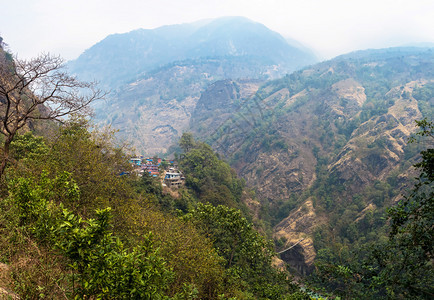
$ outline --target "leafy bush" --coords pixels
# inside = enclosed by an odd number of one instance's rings
[[[240,290],[247,291],[260,298],[271,299],[281,299],[283,295],[294,293],[298,290],[297,286],[292,283],[287,277],[286,273],[278,271],[271,266],[271,261],[274,254],[274,250],[271,242],[267,241],[255,230],[250,222],[243,218],[240,211],[220,205],[215,207],[209,204],[203,204],[199,203],[197,207],[184,217],[203,230],[206,235],[211,237],[214,242],[214,246],[217,251],[225,260],[225,266],[230,285]]]

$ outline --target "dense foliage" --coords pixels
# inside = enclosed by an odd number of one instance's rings
[[[241,196],[244,186],[244,181],[238,178],[234,170],[226,163],[220,159],[210,146],[204,143],[194,141],[190,133],[184,133],[180,141],[180,145],[184,151],[180,158],[179,165],[185,174],[186,178],[186,185],[191,189],[201,202],[208,202],[214,205],[225,205],[231,207],[242,208],[241,200]]]
[[[271,266],[272,258],[275,254],[271,242],[265,240],[257,231],[253,229],[252,224],[244,218],[238,210],[221,205],[216,207],[209,204],[200,204],[183,218],[190,220],[207,236],[210,236],[218,253],[224,260],[224,264],[229,282],[240,290],[244,291],[244,297],[249,295],[267,299],[277,299],[283,295],[297,292],[298,288],[287,279],[288,274],[277,270]],[[303,298],[303,294],[299,293],[300,298]]]
[[[183,154],[180,164],[186,169],[187,187],[178,191],[178,198],[164,192],[160,181],[148,176],[137,177],[130,171],[125,149],[114,146],[111,131],[90,130],[89,122],[81,118],[74,118],[59,127],[56,134],[49,138],[34,135],[30,132],[17,136],[11,146],[11,163],[7,167],[5,194],[0,204],[0,260],[8,266],[6,289],[30,299],[36,298],[171,299],[216,299],[221,298],[260,299],[304,298],[304,294],[287,278],[288,274],[278,271],[271,266],[273,251],[269,242],[255,231],[250,223],[237,208],[244,206],[239,199],[244,185],[226,163],[222,162],[208,146],[194,143],[196,147]],[[219,206],[197,204],[208,202]],[[209,215],[204,219],[199,216],[203,213]],[[127,170],[130,175],[119,175]]]

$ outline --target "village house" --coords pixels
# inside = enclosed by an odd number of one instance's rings
[[[141,166],[143,167],[142,168],[143,172],[147,172],[152,176],[157,177],[159,174],[159,165],[149,164],[145,164]]]
[[[179,171],[172,168],[170,168],[168,172],[167,170],[164,177],[164,184],[170,188],[178,188],[183,185],[184,185],[185,179],[182,174]]]
[[[133,157],[132,159],[131,157],[129,162],[134,165],[137,166],[141,166],[142,162],[142,158],[138,157]]]

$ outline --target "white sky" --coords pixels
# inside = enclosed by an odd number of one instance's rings
[[[21,58],[31,58],[44,51],[60,55],[67,60],[76,58],[85,50],[112,33],[121,33],[140,28],[155,28],[163,25],[193,22],[197,20],[225,16],[244,16],[254,21],[259,22],[287,37],[291,37],[312,49],[322,58],[329,58],[358,49],[379,48],[422,42],[434,43],[434,0],[428,0],[152,0],[0,0],[0,34],[8,45],[10,50]]]

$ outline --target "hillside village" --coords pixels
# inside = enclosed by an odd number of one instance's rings
[[[178,170],[176,161],[172,160],[168,160],[156,157],[150,158],[146,158],[143,156],[137,156],[135,157],[131,157],[129,161],[133,167],[135,172],[140,176],[144,176],[146,174],[155,178],[159,178],[163,187],[167,187],[171,189],[176,189],[184,185],[185,179],[182,173]]]

